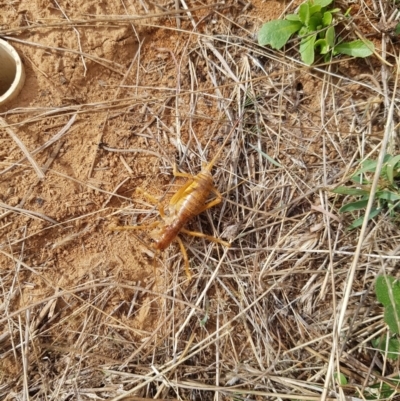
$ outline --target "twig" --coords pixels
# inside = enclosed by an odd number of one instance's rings
[[[41,213],[28,210],[17,207],[14,207],[6,204],[2,202],[0,202],[0,207],[1,207],[7,210],[11,210],[37,219],[45,220],[53,224],[57,224],[59,223],[55,220]]]
[[[142,40],[139,44],[138,48],[126,72],[125,72],[120,84],[115,92],[113,99],[116,100],[120,91],[121,87],[123,86],[129,75],[130,71],[131,71],[135,61],[139,56],[142,44],[143,44],[144,40]],[[96,161],[97,151],[98,147],[96,147],[92,159],[87,175],[88,179],[91,177]],[[100,131],[97,139],[97,143],[100,144],[102,141],[104,131],[109,115],[109,111],[108,111],[103,124],[101,131]]]
[[[77,27],[73,26],[73,30],[74,30],[77,36],[78,40],[78,44],[81,55],[80,55],[84,69],[84,77],[86,77],[87,69],[87,67],[84,59],[83,54],[80,37],[80,33],[79,32],[76,28]],[[68,21],[70,21],[69,17],[67,15],[56,0],[54,0],[54,1],[58,7],[61,12]]]
[[[25,156],[29,161],[36,172],[38,176],[39,179],[42,179],[46,176],[33,158],[31,154],[17,135],[9,126],[5,120],[1,117],[0,118],[0,125],[5,128],[6,131],[17,144],[25,155]]]
[[[74,122],[76,118],[77,114],[74,114],[70,119],[66,125],[55,135],[49,140],[42,145],[31,152],[31,155],[34,155],[41,151],[45,149],[63,137],[68,131]],[[24,157],[19,160],[11,165],[11,166],[0,172],[0,175],[4,174],[23,162],[27,157]]]
[[[71,49],[63,48],[52,46],[43,45],[39,43],[32,42],[15,38],[13,37],[5,36],[4,38],[7,40],[17,42],[22,44],[36,47],[47,50],[59,51],[59,52],[76,54],[82,57],[85,57],[103,66],[108,69],[121,75],[124,74],[120,71],[124,67],[120,65],[113,61],[112,61],[92,55],[88,53],[83,52]],[[120,70],[114,68],[119,66]]]
[[[76,25],[86,26],[98,23],[127,23],[145,19],[155,19],[173,15],[186,13],[189,11],[191,12],[218,7],[225,8],[231,7],[223,2],[220,3],[215,3],[211,5],[204,5],[191,8],[188,10],[184,9],[172,10],[154,14],[137,15],[121,16],[117,15],[103,16],[96,16],[95,18],[65,21],[54,23],[47,23],[49,24],[42,23],[34,25],[29,25],[11,29],[0,30],[0,35],[10,34],[23,31],[30,30],[42,29]],[[156,3],[150,3],[159,8],[161,7]]]

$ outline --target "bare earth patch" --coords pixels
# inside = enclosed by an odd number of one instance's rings
[[[400,261],[398,225],[384,215],[368,225],[367,231],[347,231],[348,217],[337,213],[344,200],[328,190],[344,183],[365,156],[376,158],[382,150],[394,154],[399,152],[398,40],[381,25],[396,17],[396,6],[366,1],[352,6],[353,23],[376,47],[377,56],[366,59],[334,59],[330,65],[305,66],[300,64],[295,42],[281,53],[257,46],[257,32],[263,22],[280,17],[285,10],[293,11],[300,2],[285,4],[281,1],[175,2],[78,0],[74,1],[0,1],[0,37],[15,46],[23,61],[27,81],[18,99],[0,109],[0,115],[30,152],[33,162],[29,161],[5,128],[0,128],[0,398],[7,400],[109,400],[180,399],[185,400],[282,399],[305,400],[363,398],[365,389],[377,383],[391,384],[399,367],[372,348],[371,340],[387,330],[372,289],[377,272],[397,273]],[[161,254],[153,253],[151,230],[115,231],[116,226],[154,225],[160,218],[159,209],[144,192],[166,205],[186,179],[173,176],[173,167],[194,175],[213,158],[236,121],[240,120],[213,170],[214,183],[223,196],[222,202],[190,221],[186,227],[231,243],[230,249],[203,238],[180,235],[188,254],[192,280],[185,273],[183,255],[176,241]],[[336,380],[338,369],[347,377],[348,385],[340,386]],[[355,34],[343,26],[343,36]]]

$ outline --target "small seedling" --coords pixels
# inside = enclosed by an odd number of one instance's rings
[[[396,278],[391,276],[381,275],[377,277],[376,284],[376,292],[377,300],[384,305],[384,319],[389,328],[393,333],[400,334],[400,281],[396,280]],[[397,350],[399,351],[399,347]]]
[[[287,43],[293,34],[297,34],[300,39],[300,44],[299,49],[302,61],[308,65],[313,64],[316,51],[325,56],[325,61],[329,61],[333,55],[344,54],[356,57],[366,57],[371,55],[374,51],[374,47],[373,43],[365,39],[348,42],[343,42],[340,38],[336,37],[335,29],[336,15],[340,13],[340,8],[327,9],[334,0],[308,0],[299,6],[297,13],[287,15],[285,19],[281,20],[273,20],[263,25],[259,32],[258,41],[260,45],[269,45],[273,48],[279,50]],[[342,16],[348,19],[349,10]]]
[[[399,391],[395,390],[399,387],[400,382],[400,378],[398,375],[385,380],[385,382],[381,381],[366,387],[362,393],[362,398],[359,398],[360,394],[359,392],[355,393],[353,397],[348,397],[348,399],[363,400],[382,400],[384,399],[388,400],[395,399],[391,398]],[[344,386],[348,384],[348,380],[346,376],[341,373],[334,373],[334,377],[336,381],[340,386]]]
[[[382,354],[387,356],[388,359],[395,360],[399,359],[400,353],[400,343],[399,339],[400,329],[400,282],[394,276],[380,275],[376,278],[375,290],[377,299],[384,307],[384,321],[388,326],[391,334],[388,336],[384,335],[371,341],[375,348],[379,349]]]
[[[400,343],[399,339],[400,329],[400,282],[394,277],[385,275],[381,275],[376,278],[375,288],[376,296],[378,301],[384,305],[384,319],[389,328],[389,335],[383,335],[371,341],[374,348],[378,350],[387,358],[393,361],[398,360],[400,355]],[[366,386],[362,394],[362,399],[371,400],[391,399],[397,393],[400,383],[400,375],[392,375],[384,381],[380,381],[369,386]],[[347,376],[340,372],[336,372],[333,376],[339,385],[344,386],[348,384]],[[359,397],[359,394],[354,395]]]
[[[400,203],[400,189],[398,183],[400,176],[400,155],[395,156],[385,155],[384,162],[380,174],[380,178],[377,191],[375,192],[374,205],[368,217],[368,220],[372,219],[383,211],[388,211],[391,218],[397,219]],[[362,163],[362,167],[350,178],[353,184],[349,186],[341,186],[333,190],[334,193],[360,197],[355,201],[349,202],[340,208],[339,212],[342,213],[348,212],[352,213],[366,208],[371,194],[371,186],[374,174],[376,170],[378,162],[374,160],[367,159]],[[365,215],[356,218],[348,228],[350,230],[362,225]]]
[[[387,380],[387,382],[379,382],[372,385],[366,388],[363,394],[366,400],[395,400],[394,396],[398,393],[397,389],[400,383],[399,376],[394,376],[391,380]]]
[[[346,377],[343,373],[339,372],[335,372],[334,374],[334,378],[337,383],[341,386],[344,386],[348,384],[348,381]]]
[[[399,339],[394,337],[387,339],[386,335],[381,337],[371,340],[373,347],[377,349],[390,360],[396,360],[399,358],[400,352],[400,344]]]

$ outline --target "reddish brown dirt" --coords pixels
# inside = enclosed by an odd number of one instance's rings
[[[185,171],[196,174],[205,158],[209,161],[221,142],[217,142],[230,128],[221,123],[221,108],[216,99],[215,86],[207,73],[199,42],[215,35],[238,35],[244,40],[255,42],[256,34],[262,23],[280,16],[285,9],[285,2],[255,0],[248,8],[242,0],[218,8],[213,1],[191,2],[190,7],[209,6],[195,12],[196,29],[187,16],[177,19],[170,15],[154,18],[147,15],[170,11],[172,2],[160,2],[132,1],[125,6],[122,0],[29,1],[29,0],[1,2],[0,31],[21,55],[26,73],[25,85],[19,97],[7,106],[0,107],[0,113],[31,153],[50,140],[74,117],[74,122],[60,140],[34,155],[37,164],[46,169],[45,178],[40,180],[29,162],[21,159],[24,154],[4,129],[0,129],[0,201],[6,207],[0,208],[0,274],[9,287],[4,289],[2,301],[18,318],[28,309],[36,312],[30,321],[32,334],[37,328],[36,321],[43,325],[41,336],[34,337],[31,358],[42,370],[43,377],[55,367],[61,372],[68,352],[75,356],[90,348],[89,360],[112,364],[129,357],[135,348],[147,343],[170,310],[165,311],[166,288],[172,281],[180,285],[169,289],[177,317],[198,289],[188,285],[179,248],[174,243],[153,262],[149,234],[141,231],[117,232],[110,229],[116,225],[137,224],[157,215],[153,204],[136,192],[139,188],[167,203],[173,191],[185,181],[173,178],[172,167],[175,162]],[[323,158],[342,163],[341,154],[330,142],[326,146],[326,154],[322,153],[320,98],[314,95],[323,87],[323,81],[306,69],[295,69],[279,81],[282,66],[266,60],[265,65],[272,77],[277,77],[279,96],[272,96],[271,109],[278,110],[277,101],[286,102],[278,113],[268,114],[271,126],[285,124],[290,141],[270,135],[275,140],[285,142],[273,155],[285,166],[293,166],[293,172],[308,184],[313,174],[320,179]],[[0,382],[10,383],[23,371],[22,358],[13,354],[9,339],[0,371]],[[241,351],[238,359],[245,362],[251,350],[244,333],[249,330],[238,325],[234,339]],[[363,71],[356,63],[343,63],[340,68],[348,75],[355,76]],[[287,99],[295,98],[297,82],[302,88],[301,114]],[[284,199],[277,196],[261,202],[266,214]],[[223,96],[229,97],[236,83],[227,78],[219,89]],[[90,327],[85,327],[87,310],[101,317]],[[338,85],[337,100],[345,104],[350,93]],[[133,313],[127,313],[138,286],[142,291]],[[180,346],[181,351],[193,339],[188,329]],[[286,193],[288,198],[303,195],[288,187]],[[348,133],[327,125],[327,129],[344,137]],[[151,355],[158,343],[150,341],[146,356]],[[65,291],[53,304],[43,300]],[[271,235],[262,246],[274,246],[275,235]],[[85,332],[95,334],[75,347]],[[355,139],[337,143],[353,148]],[[104,19],[95,23],[80,23],[91,18]],[[315,224],[322,224],[322,214],[315,215]],[[105,287],[104,303],[96,298]],[[47,313],[44,324],[39,318],[42,310]],[[17,329],[8,327],[12,334],[18,337],[20,333]],[[196,109],[191,110],[192,96],[196,97]],[[270,230],[275,233],[282,227],[280,222]],[[260,269],[262,263],[259,259],[252,267]],[[127,21],[109,22],[117,16]],[[54,351],[57,363],[49,364]],[[145,14],[145,19],[126,18]],[[233,308],[226,315],[234,320]],[[332,118],[330,124],[341,124]],[[101,385],[93,382],[86,387]]]
[[[178,84],[182,94],[190,89],[187,49],[195,48],[197,37],[177,32],[175,17],[137,20],[133,23],[78,26],[76,31],[70,26],[46,26],[90,17],[105,18],[112,16],[141,15],[145,12],[140,6],[130,5],[126,11],[120,0],[102,1],[50,2],[39,0],[32,1],[7,2],[2,8],[0,28],[21,42],[10,40],[22,58],[26,73],[25,86],[16,100],[0,109],[3,117],[12,127],[29,151],[33,151],[54,136],[76,113],[76,121],[59,142],[33,156],[40,167],[48,163],[45,179],[39,180],[27,160],[0,175],[0,200],[6,205],[37,213],[40,217],[12,212],[1,217],[0,235],[4,253],[0,254],[0,268],[4,271],[14,271],[18,259],[22,262],[18,295],[14,299],[13,309],[18,310],[52,295],[58,289],[68,289],[87,282],[99,282],[110,275],[118,283],[139,284],[152,289],[155,282],[161,286],[165,275],[178,274],[185,280],[182,264],[178,272],[168,271],[168,257],[181,258],[177,246],[171,246],[162,257],[163,263],[154,264],[149,256],[148,237],[142,233],[118,233],[109,230],[109,226],[121,223],[120,210],[131,206],[133,199],[137,207],[148,209],[148,203],[134,192],[139,187],[156,196],[161,196],[171,182],[172,163],[176,160],[177,149],[170,140],[176,128],[174,115],[175,103],[174,96]],[[212,99],[199,99],[196,114],[206,116],[205,121],[198,117],[191,122],[186,118],[180,130],[186,140],[192,128],[203,145],[207,144],[211,133],[218,128],[218,112]],[[241,17],[252,33],[261,21],[276,17],[284,9],[280,2],[256,2]],[[0,130],[0,166],[5,170],[23,157],[22,152],[4,130]],[[205,8],[196,14],[196,20],[201,21],[197,30],[204,33],[224,30],[220,14]],[[148,306],[124,324],[151,333],[157,323],[157,314]],[[162,159],[142,153],[116,153],[105,150],[103,144],[109,148],[130,149],[150,149],[160,154]],[[121,289],[108,303],[104,311],[111,311],[115,305],[131,296],[130,291]],[[186,95],[178,99],[181,116],[191,116]],[[241,11],[237,6],[222,10],[225,19],[235,19]],[[211,85],[197,65],[196,70],[200,90]],[[166,111],[159,110],[163,126],[152,120],[156,102]],[[189,21],[182,18],[180,22],[183,29],[193,29]],[[160,13],[160,8],[149,6],[148,13]],[[23,29],[32,24],[42,24],[36,29]],[[57,225],[48,222],[45,217],[57,221]],[[81,51],[90,56],[80,57]],[[200,161],[194,159],[195,169]]]

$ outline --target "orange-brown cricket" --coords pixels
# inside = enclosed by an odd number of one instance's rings
[[[202,167],[202,170],[197,175],[193,175],[186,173],[178,172],[175,164],[173,168],[173,175],[177,177],[183,177],[188,179],[184,185],[172,196],[168,205],[169,214],[166,214],[161,204],[159,204],[158,209],[162,220],[149,225],[127,226],[121,226],[113,227],[112,230],[126,230],[145,229],[151,227],[159,227],[150,233],[150,237],[156,242],[151,246],[156,252],[160,252],[164,250],[175,240],[178,242],[184,259],[186,273],[189,279],[192,277],[189,267],[188,256],[182,241],[177,234],[184,233],[194,236],[208,239],[209,240],[230,247],[230,243],[202,233],[188,230],[184,228],[185,224],[204,211],[218,204],[222,201],[222,196],[219,191],[215,188],[211,171],[218,159],[224,147],[232,135],[240,120],[238,120],[234,125],[214,157],[209,163]],[[216,197],[212,200],[208,201],[210,193],[214,193]]]

